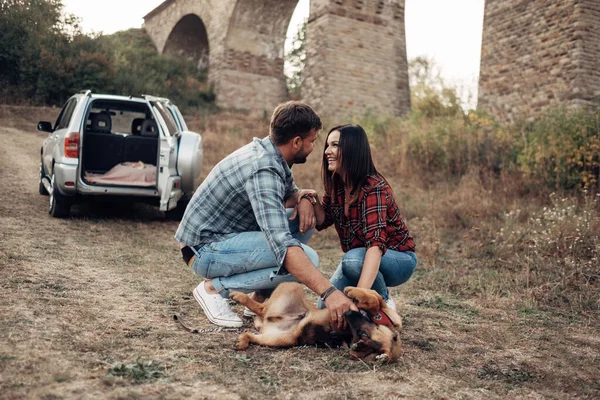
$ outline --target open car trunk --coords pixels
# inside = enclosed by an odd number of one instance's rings
[[[87,183],[97,185],[129,186],[155,188],[157,183],[157,170],[159,149],[160,145],[158,127],[147,105],[142,103],[132,103],[102,100],[93,102],[89,111],[83,136],[82,134],[81,173],[82,177]]]

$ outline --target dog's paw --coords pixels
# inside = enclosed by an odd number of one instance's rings
[[[363,289],[354,287],[346,287],[343,292],[356,303],[358,308],[367,309],[371,310],[374,309],[378,309],[381,297],[378,293],[372,290]]]
[[[235,349],[241,351],[246,350],[249,346],[250,341],[249,338],[248,333],[243,333],[238,336],[238,338],[237,342],[235,346]]]
[[[231,291],[229,297],[230,299],[239,304],[241,304],[249,297],[245,294],[240,292],[235,291]]]

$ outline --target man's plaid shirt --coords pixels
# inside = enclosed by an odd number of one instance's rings
[[[391,187],[380,175],[369,175],[361,188],[357,201],[349,206],[349,216],[344,215],[345,188],[341,187],[337,191],[333,199],[325,193],[322,198],[322,203],[325,213],[325,221],[315,229],[320,230],[334,224],[339,236],[342,249],[345,253],[351,249],[361,247],[369,248],[373,246],[379,247],[384,254],[387,249],[399,251],[415,251],[415,243],[406,226],[402,215],[395,201]]]
[[[194,247],[224,240],[242,232],[262,231],[281,268],[289,246],[301,246],[300,241],[292,237],[289,228],[289,222],[286,216],[285,201],[298,190],[293,178],[292,173],[281,153],[269,137],[262,139],[254,138],[252,142],[234,152],[217,164],[196,191],[187,207],[181,222],[175,235],[176,240],[190,247]]]

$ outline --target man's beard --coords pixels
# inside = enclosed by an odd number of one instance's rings
[[[306,153],[304,150],[304,148],[303,148],[294,156],[293,163],[296,164],[301,164],[306,163],[307,159],[307,158],[310,153]]]
[[[307,159],[307,155],[305,154],[299,154],[295,156],[293,162],[295,164],[301,164],[306,163]]]

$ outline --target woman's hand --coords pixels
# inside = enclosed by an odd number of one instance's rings
[[[297,214],[299,220],[299,229],[300,233],[304,233],[314,228],[316,224],[316,221],[313,204],[307,199],[298,202],[291,215],[290,220],[295,219]]]
[[[314,207],[309,198],[302,197],[308,195],[315,199],[318,204],[318,199],[316,191],[311,189],[301,189],[296,194],[296,203],[292,214],[289,219],[292,220],[299,216],[299,229],[300,233],[304,233],[314,228],[316,224],[316,220]]]

